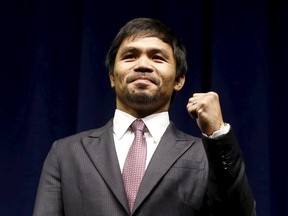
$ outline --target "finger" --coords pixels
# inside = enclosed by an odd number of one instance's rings
[[[201,97],[207,93],[193,93],[192,97]]]
[[[199,118],[198,117],[197,106],[197,101],[192,101],[192,100],[188,102],[187,106],[187,110],[191,117],[195,119]]]
[[[199,97],[194,97],[194,96],[190,98],[189,97],[188,103],[193,104],[191,105],[196,105],[198,103]]]

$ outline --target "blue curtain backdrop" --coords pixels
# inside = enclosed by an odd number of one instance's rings
[[[0,68],[0,171],[0,216],[31,216],[40,174],[44,159],[54,140],[88,129],[99,127],[113,116],[115,105],[114,94],[110,88],[107,71],[104,66],[104,57],[113,38],[121,26],[129,20],[136,17],[152,17],[160,19],[168,25],[181,37],[187,48],[188,54],[189,70],[185,87],[177,96],[170,113],[171,119],[183,130],[193,135],[201,135],[197,125],[187,114],[186,105],[188,98],[195,92],[215,91],[219,93],[225,120],[233,126],[244,154],[248,177],[257,202],[258,216],[288,216],[287,177],[288,166],[287,125],[287,102],[288,42],[288,15],[287,1],[275,0],[226,0],[218,1],[206,0],[176,1],[148,0],[144,1],[44,0],[9,0],[1,3],[0,12],[1,27],[0,46],[1,59]]]

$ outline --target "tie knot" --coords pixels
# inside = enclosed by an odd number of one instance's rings
[[[136,132],[138,130],[143,131],[145,127],[145,126],[144,122],[140,119],[136,119],[131,125],[131,128],[133,132]]]

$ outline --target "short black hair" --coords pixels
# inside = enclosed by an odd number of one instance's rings
[[[116,55],[121,44],[126,38],[131,38],[140,36],[145,37],[156,37],[160,39],[171,46],[173,51],[176,62],[176,78],[180,77],[185,75],[188,69],[186,58],[186,50],[180,39],[174,34],[174,32],[159,20],[152,18],[135,18],[124,25],[120,30],[114,39],[106,56],[105,63],[109,73],[113,73]]]

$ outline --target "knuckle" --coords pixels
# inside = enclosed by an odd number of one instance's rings
[[[213,91],[211,91],[207,93],[209,94],[211,98],[216,99],[220,98],[219,97],[217,93]]]

